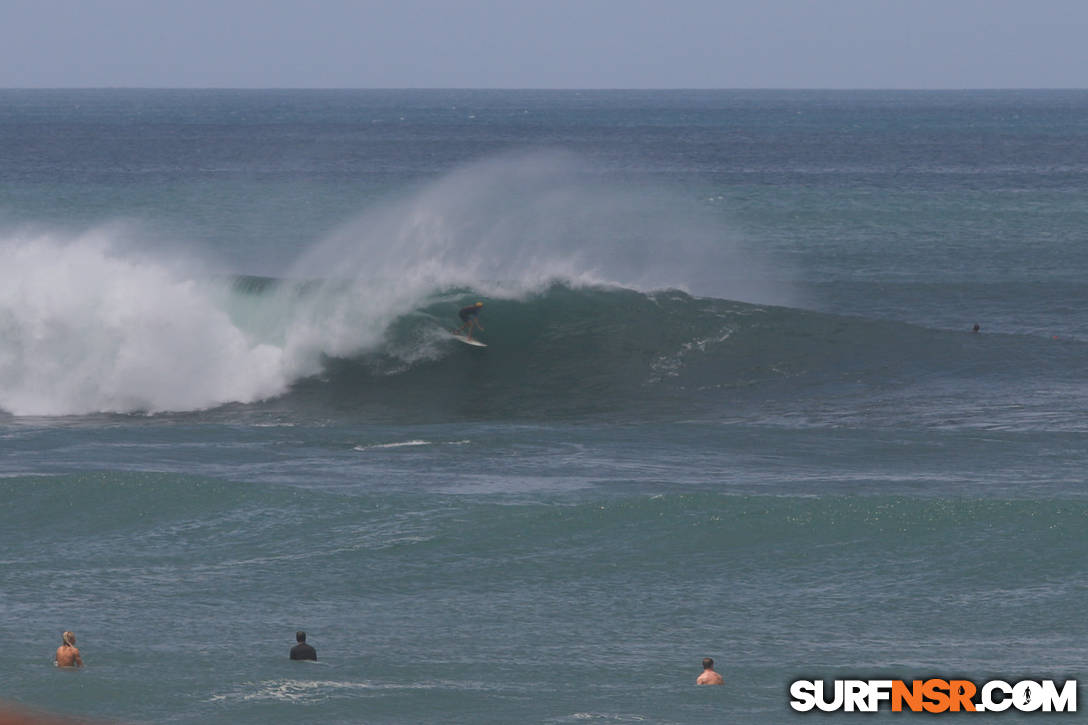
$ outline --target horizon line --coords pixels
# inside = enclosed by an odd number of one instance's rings
[[[736,92],[948,92],[1036,91],[1087,91],[1088,87],[1013,87],[982,86],[976,87],[841,87],[831,86],[823,87],[757,86],[747,87],[564,87],[528,86],[524,87],[416,86],[175,86],[111,85],[107,86],[0,86],[0,91],[85,91],[108,90],[187,91],[428,91],[495,91],[520,92],[533,91],[556,92],[682,92],[705,91]]]

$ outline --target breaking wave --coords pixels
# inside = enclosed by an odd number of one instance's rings
[[[606,286],[648,291],[672,287],[739,298],[775,295],[767,284],[753,289],[748,281],[761,262],[738,246],[704,210],[660,189],[652,193],[607,184],[579,161],[561,154],[539,153],[493,159],[462,168],[411,194],[376,205],[336,233],[305,248],[281,280],[236,278],[173,256],[147,252],[137,233],[114,226],[75,234],[36,230],[4,231],[0,244],[5,263],[0,270],[0,409],[16,415],[62,415],[101,412],[148,412],[202,410],[228,403],[247,403],[282,396],[300,381],[325,373],[329,361],[382,355],[406,366],[450,354],[443,330],[450,325],[448,305],[480,296],[493,300],[525,300],[560,284],[576,290]],[[421,316],[433,318],[433,324],[415,324]]]

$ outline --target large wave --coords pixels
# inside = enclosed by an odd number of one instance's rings
[[[425,311],[477,298],[520,300],[560,283],[574,289],[606,285],[646,291],[671,287],[736,298],[769,298],[779,294],[767,286],[748,287],[757,260],[739,247],[707,210],[665,191],[623,188],[567,155],[546,153],[503,157],[470,165],[403,197],[378,204],[339,231],[305,249],[280,282],[244,283],[174,256],[142,250],[138,233],[113,226],[77,234],[20,231],[3,233],[0,244],[5,263],[0,270],[0,409],[16,415],[58,415],[109,412],[200,410],[231,402],[246,403],[282,395],[301,380],[323,373],[330,361],[380,355],[403,366],[448,356],[449,314]],[[396,331],[419,316],[434,318],[409,339]]]
[[[375,302],[375,286],[352,279],[305,281],[248,277],[217,278],[184,265],[118,255],[104,239],[92,234],[62,243],[43,236],[7,241],[9,263],[0,274],[0,408],[17,415],[59,415],[109,411],[183,411],[276,398],[271,406],[321,420],[336,412],[356,419],[425,422],[474,419],[543,420],[560,417],[654,420],[710,415],[774,421],[785,415],[795,424],[1047,426],[1054,429],[1082,430],[1084,343],[1014,335],[980,335],[692,295],[676,289],[650,291],[556,280],[537,289],[490,285],[487,296],[470,287],[388,291]],[[459,306],[483,296],[486,350],[463,346],[449,334]],[[1055,399],[1036,413],[1016,395],[1027,379],[1053,390]]]
[[[365,214],[302,252],[285,275],[274,279],[225,274],[222,267],[159,251],[136,229],[113,226],[78,234],[24,230],[0,235],[0,410],[19,416],[52,416],[110,412],[190,411],[269,400],[321,417],[332,410],[411,421],[605,415],[633,419],[757,409],[762,416],[806,414],[816,420],[873,421],[872,409],[890,421],[902,410],[913,419],[950,420],[948,386],[979,389],[955,400],[994,402],[1013,427],[1032,417],[1015,398],[1016,385],[991,383],[1035,378],[1066,401],[1083,401],[1083,344],[1041,344],[1038,338],[951,333],[898,323],[821,314],[762,302],[788,301],[782,291],[764,284],[758,294],[735,281],[740,275],[766,279],[766,266],[720,231],[720,221],[669,193],[631,190],[605,183],[590,170],[563,156],[507,157],[470,166],[402,197],[372,206]],[[484,299],[487,350],[468,348],[450,337],[459,306]],[[1046,425],[1077,430],[1071,402]]]

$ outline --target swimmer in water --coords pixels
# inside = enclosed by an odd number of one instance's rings
[[[82,667],[82,661],[79,650],[75,646],[76,639],[74,633],[70,631],[65,631],[62,635],[62,645],[56,650],[55,659],[55,663],[57,667]]]
[[[714,662],[712,658],[707,657],[703,659],[703,673],[697,678],[696,685],[723,685],[724,683],[722,676],[713,670]]]
[[[297,644],[290,649],[290,660],[308,660],[317,661],[317,656],[315,648],[306,643],[306,634],[303,630],[296,632],[296,640]]]

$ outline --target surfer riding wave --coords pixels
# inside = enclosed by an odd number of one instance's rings
[[[458,329],[454,330],[454,334],[459,334],[464,331],[467,340],[472,341],[472,331],[474,327],[484,332],[484,328],[480,324],[478,319],[483,303],[478,301],[477,302],[461,309],[458,314],[463,324]]]

